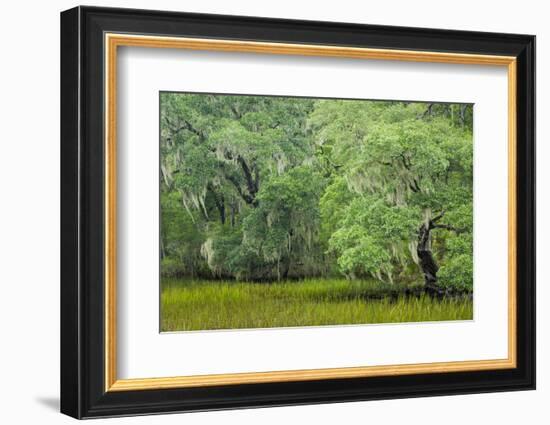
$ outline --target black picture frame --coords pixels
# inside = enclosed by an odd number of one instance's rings
[[[61,412],[76,418],[81,418],[306,404],[535,389],[535,37],[530,35],[504,34],[321,22],[91,7],[77,7],[61,13]],[[104,291],[104,144],[104,32],[130,33],[287,43],[298,43],[441,52],[516,56],[517,62],[517,367],[512,369],[288,382],[111,392],[105,392]]]

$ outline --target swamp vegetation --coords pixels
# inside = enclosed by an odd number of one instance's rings
[[[260,96],[169,93],[160,93],[161,283],[161,330],[182,330],[471,319],[473,283],[473,180],[472,105],[385,101],[320,99]]]

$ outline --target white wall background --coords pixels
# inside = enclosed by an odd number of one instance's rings
[[[0,81],[0,191],[3,200],[0,211],[0,422],[8,424],[31,423],[70,423],[71,419],[58,414],[59,367],[59,12],[79,3],[56,0],[47,2],[14,1],[3,4],[0,20],[1,44]],[[550,292],[547,285],[550,275],[544,261],[550,256],[550,224],[541,218],[550,216],[550,197],[544,187],[550,183],[550,169],[543,161],[550,156],[550,147],[546,142],[550,134],[550,126],[545,118],[550,114],[548,99],[550,80],[550,30],[545,2],[532,0],[514,1],[477,1],[443,2],[435,0],[370,2],[343,0],[336,2],[282,0],[266,2],[250,0],[212,0],[96,1],[97,5],[290,18],[488,31],[537,34],[538,114],[538,264],[538,391],[293,407],[114,419],[108,423],[142,424],[147,423],[229,424],[330,423],[438,424],[498,423],[502,425],[519,423],[542,424],[549,422],[550,375]]]

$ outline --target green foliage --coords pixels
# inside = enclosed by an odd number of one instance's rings
[[[472,256],[467,254],[461,254],[457,256],[450,256],[439,271],[439,276],[441,283],[444,287],[449,287],[460,290],[468,291],[473,289],[473,265]]]
[[[165,257],[161,259],[160,266],[162,272],[162,276],[166,278],[180,278],[184,277],[189,273],[185,266],[185,263],[177,258]]]
[[[386,275],[391,283],[393,280],[394,262],[397,261],[403,264],[405,260],[403,247],[414,237],[419,220],[418,211],[398,205],[389,205],[382,199],[369,195],[362,197],[357,197],[343,211],[339,229],[334,232],[329,242],[330,249],[339,253],[338,263],[342,271],[353,276],[369,274],[377,277],[382,280],[382,274]]]
[[[241,279],[247,277],[247,273],[254,265],[257,260],[256,256],[248,255],[241,243],[242,239],[242,230],[239,228],[234,228],[214,224],[209,233],[209,237],[204,243],[201,248],[201,254],[207,261],[208,265],[214,276],[221,277],[235,275]]]
[[[188,214],[182,206],[181,195],[177,192],[161,192],[161,259],[169,259],[169,261],[161,262],[161,272],[166,275],[171,275],[180,276],[184,275],[193,276],[199,274],[204,271],[205,264],[200,255],[200,248],[204,239],[203,229],[195,223],[194,219]]]
[[[193,245],[194,253],[200,253],[214,276],[233,276],[246,279],[280,277],[280,261],[298,261],[299,249],[292,249],[292,242],[302,243],[305,233],[312,234],[311,226],[307,219],[316,214],[320,188],[312,197],[304,179],[312,178],[312,145],[306,126],[306,119],[313,106],[313,100],[268,97],[197,95],[161,93],[161,151],[162,191],[172,195],[177,192],[183,207],[202,236],[201,247]],[[181,240],[179,251],[189,248],[186,237],[180,238],[186,224],[179,219],[177,227],[169,229],[167,238]],[[299,201],[301,196],[309,197],[305,205]],[[276,203],[284,203],[285,209],[276,209]],[[302,169],[305,163],[311,164],[308,169]],[[195,254],[193,261],[200,261]]]
[[[327,224],[330,233],[329,248],[336,253],[341,271],[352,276],[369,274],[392,281],[392,276],[410,269],[409,263],[418,261],[415,253],[419,227],[425,222],[437,233],[461,232],[472,234],[472,154],[471,121],[466,120],[469,107],[462,108],[464,119],[459,126],[452,113],[454,105],[443,108],[439,104],[427,108],[425,104],[409,104],[401,102],[323,101],[316,104],[310,123],[316,129],[317,143],[328,157],[325,163],[332,167],[333,180],[321,201],[321,217],[329,217]],[[435,250],[439,255],[438,261],[443,264],[452,253],[443,246],[448,238],[437,234],[434,240]],[[462,271],[465,276],[470,271],[465,263]],[[338,201],[338,197],[346,196],[345,204]],[[455,263],[454,267],[457,271],[462,263]],[[347,192],[343,187],[347,182]]]
[[[349,203],[355,198],[355,194],[350,191],[344,177],[338,175],[333,178],[331,183],[327,187],[320,200],[321,228],[323,240],[327,240],[339,229],[339,222],[344,210],[348,207]]]
[[[259,204],[243,221],[243,244],[261,257],[266,264],[270,264],[276,269],[277,277],[280,281],[283,274],[287,277],[291,261],[300,263],[307,262],[309,255],[314,251],[319,225],[319,210],[318,203],[323,187],[323,179],[311,167],[297,166],[286,173],[272,176],[262,187],[257,196]]]
[[[472,182],[473,154],[472,131],[473,114],[471,105],[435,104],[379,101],[323,100],[261,96],[243,96],[161,93],[161,251],[163,276],[179,275],[259,281],[267,281],[320,276],[345,276],[350,279],[376,278],[386,283],[420,282],[422,278],[417,256],[419,229],[424,225],[430,228],[429,247],[440,267],[439,278],[443,286],[472,289]]]
[[[446,260],[442,265],[438,274],[442,285],[460,290],[472,291],[473,287],[473,240],[471,232],[462,234],[454,235],[449,237],[446,242]]]

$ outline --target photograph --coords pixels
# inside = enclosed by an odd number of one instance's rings
[[[43,5],[33,22],[41,34],[15,43],[18,60],[12,85],[13,132],[4,145],[23,151],[5,155],[13,169],[4,181],[24,180],[7,186],[21,198],[4,210],[28,218],[20,225],[5,219],[17,242],[4,244],[20,260],[6,284],[8,291],[7,329],[23,347],[12,352],[25,359],[40,346],[45,357],[14,368],[7,386],[16,395],[11,410],[44,420],[47,409],[78,419],[132,416],[153,415],[168,424],[183,419],[174,413],[198,412],[184,419],[230,423],[333,422],[356,418],[395,423],[425,417],[427,402],[436,422],[452,411],[457,423],[476,422],[480,409],[508,424],[540,417],[541,401],[549,395],[537,387],[537,353],[549,345],[536,336],[541,310],[536,289],[537,271],[537,210],[536,169],[536,73],[540,60],[536,47],[548,26],[535,7],[500,7],[497,20],[492,7],[424,8],[404,2],[382,14],[371,6],[312,8],[293,1],[276,12],[224,4],[210,7],[198,3],[176,11],[160,3],[157,9],[67,5],[53,24]],[[37,409],[30,409],[26,397],[17,398],[21,384],[35,391]],[[59,291],[43,285],[48,268],[59,273]],[[40,247],[21,236],[53,231]],[[26,71],[57,57],[59,66],[44,66],[32,79]],[[40,320],[23,313],[20,300],[30,301]],[[15,285],[30,272],[36,295],[28,297],[29,284]],[[38,186],[46,184],[48,172],[58,181],[50,194]],[[51,148],[47,130],[59,132],[60,146]],[[45,196],[53,202],[50,218],[42,216]],[[35,338],[21,338],[21,330],[39,327]],[[20,46],[39,46],[22,55]],[[255,409],[235,414],[220,410]],[[46,339],[56,346],[48,351]]]
[[[263,95],[172,92],[159,92],[160,166],[160,332],[472,320],[474,291],[473,272],[473,104],[412,101],[294,97]]]

